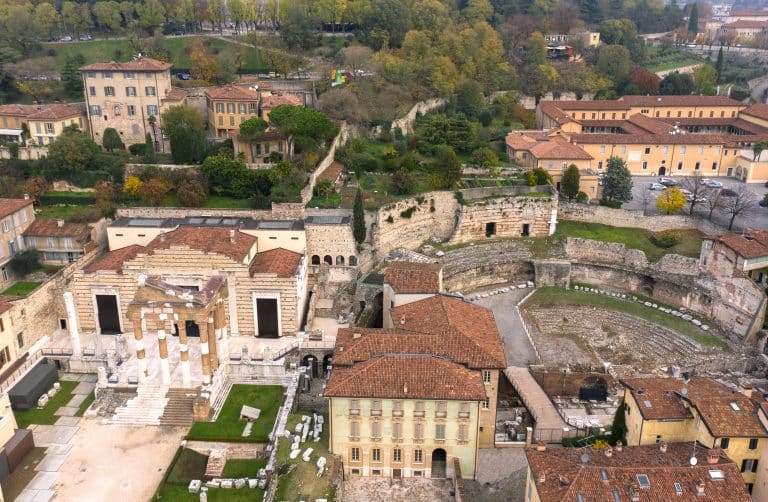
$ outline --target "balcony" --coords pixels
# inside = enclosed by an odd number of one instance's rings
[[[360,410],[358,409],[349,409],[349,415],[352,416],[359,416],[360,414]]]
[[[403,410],[393,410],[392,412],[392,416],[395,417],[403,417]]]
[[[447,412],[443,411],[436,411],[435,414],[435,418],[446,418],[447,414]]]
[[[380,409],[372,409],[370,413],[372,417],[373,416],[381,416],[382,414],[382,410]]]
[[[418,411],[414,411],[414,417],[418,417],[421,418],[425,417],[425,413],[422,409],[421,411],[416,410]]]

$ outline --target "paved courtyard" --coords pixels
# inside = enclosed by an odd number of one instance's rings
[[[526,367],[530,364],[536,364],[538,360],[533,348],[526,334],[521,320],[515,307],[524,297],[534,290],[527,288],[525,289],[516,289],[503,293],[478,299],[474,303],[492,310],[503,342],[507,363],[510,366]],[[472,293],[475,295],[483,291]]]
[[[443,502],[453,501],[454,497],[451,494],[453,487],[452,481],[444,479],[416,478],[405,478],[397,482],[390,478],[353,476],[344,481],[343,500],[374,502]]]

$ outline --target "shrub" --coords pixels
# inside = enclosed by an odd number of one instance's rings
[[[38,268],[40,256],[39,252],[35,249],[29,249],[18,253],[11,259],[9,266],[15,274],[23,276],[32,272]]]
[[[386,218],[386,221],[389,223],[393,223],[394,221],[393,217],[394,216],[390,215]]]
[[[140,200],[145,204],[151,206],[160,206],[163,202],[170,189],[167,183],[157,178],[153,178],[142,185],[138,193]]]
[[[133,144],[128,147],[129,153],[134,156],[143,156],[144,154],[145,148],[145,144],[141,143],[136,143],[138,144]]]
[[[411,207],[405,210],[400,213],[400,217],[408,219],[411,218],[417,209],[416,205]]]
[[[130,176],[124,181],[123,191],[133,197],[137,197],[141,188],[143,184],[142,180],[136,176]]]
[[[576,201],[580,203],[584,203],[588,201],[588,196],[585,192],[581,191],[580,190],[576,196]]]
[[[599,202],[599,205],[612,208],[617,209],[621,207],[622,203],[622,201],[601,199]]]
[[[204,205],[207,199],[207,193],[204,185],[199,181],[194,179],[190,179],[181,182],[178,187],[176,192],[178,204],[184,207],[200,207]]]
[[[679,243],[679,239],[674,234],[667,233],[663,234],[652,235],[649,239],[656,247],[664,248],[665,249],[673,247]]]
[[[103,216],[100,210],[94,207],[88,207],[74,212],[66,218],[67,221],[73,223],[89,223],[97,221]]]

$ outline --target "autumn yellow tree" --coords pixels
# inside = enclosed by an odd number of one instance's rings
[[[190,55],[193,65],[191,69],[191,73],[195,79],[211,82],[216,78],[218,71],[218,64],[215,58],[209,54],[204,42],[202,38],[197,38],[193,44]]]
[[[126,178],[124,184],[123,191],[133,197],[137,197],[142,187],[142,183],[141,179],[135,176],[131,176]]]
[[[656,204],[657,209],[666,213],[669,214],[680,212],[683,208],[686,202],[685,196],[678,187],[666,188],[657,199]]]

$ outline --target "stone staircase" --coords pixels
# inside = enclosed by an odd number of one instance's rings
[[[116,409],[112,417],[105,419],[105,423],[132,426],[161,425],[160,419],[163,414],[168,403],[168,399],[166,396],[168,392],[168,386],[156,385],[140,385],[137,390],[136,396],[128,400],[125,405]]]
[[[193,414],[193,403],[198,394],[196,390],[190,389],[172,388],[167,391],[166,397],[168,401],[160,420],[160,425],[179,426],[190,426],[194,423]]]
[[[206,467],[205,476],[210,477],[219,477],[221,476],[227,460],[225,450],[211,450]]]

